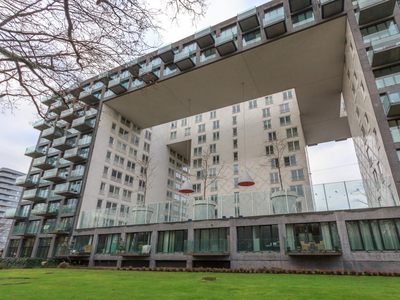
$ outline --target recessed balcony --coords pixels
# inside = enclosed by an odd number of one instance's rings
[[[103,71],[105,72],[100,73],[98,77],[98,80],[104,84],[104,85],[108,85],[108,83],[112,80],[114,79],[110,76],[112,74],[108,71]]]
[[[341,12],[344,10],[344,0],[320,0],[321,12],[322,17],[323,19],[328,18]]]
[[[67,182],[69,183],[60,184],[55,187],[54,194],[61,196],[70,197],[75,197],[79,195],[80,190],[80,186]]]
[[[34,202],[44,202],[47,198],[48,194],[48,190],[46,189],[42,189],[38,188],[36,189],[28,190],[24,191],[22,198],[22,199]]]
[[[248,9],[238,14],[237,15],[237,19],[242,32],[246,32],[253,29],[257,28],[260,24],[258,14],[256,7],[255,7]]]
[[[33,163],[33,167],[38,168],[42,170],[46,170],[54,168],[57,161],[58,156],[53,156],[51,157],[42,157],[34,159]]]
[[[129,61],[125,64],[125,68],[131,73],[134,78],[138,77],[139,71],[141,67],[141,63],[139,63],[137,58]]]
[[[289,0],[289,4],[291,13],[297,12],[310,6],[311,6],[311,0]]]
[[[78,205],[74,204],[69,204],[67,205],[63,205],[63,207],[61,213],[62,214],[70,214],[75,212],[76,210],[76,206]]]
[[[70,178],[74,178],[83,176],[85,169],[83,168],[79,168],[81,169],[72,170],[70,176]]]
[[[47,151],[47,146],[32,146],[27,148],[24,155],[32,158],[36,158],[45,156]]]
[[[21,176],[16,178],[15,185],[20,187],[31,188],[36,186],[38,182],[38,176],[26,175]]]
[[[396,0],[358,0],[358,7],[356,15],[357,20],[359,25],[364,25],[384,18],[389,16],[393,14],[393,11],[395,6]]]
[[[58,96],[57,96],[53,94],[54,95],[49,95],[42,98],[41,103],[44,105],[49,106],[55,102],[57,101]]]
[[[50,112],[54,113],[58,115],[60,115],[60,113],[64,110],[65,110],[66,107],[64,103],[60,101],[57,101],[51,105],[49,111]]]
[[[128,90],[129,78],[130,77],[123,77],[121,76],[109,82],[108,87],[113,93],[117,94],[121,94],[127,91]]]
[[[340,240],[339,236],[332,237],[328,234],[326,235],[318,235],[312,236],[313,240],[308,241],[299,237],[286,237],[284,241],[285,245],[285,254],[291,256],[341,256],[342,252]]]
[[[400,115],[400,90],[397,90],[386,93],[384,96],[381,96],[383,107],[387,117],[392,117]]]
[[[189,69],[195,66],[196,64],[196,52],[194,51],[183,51],[183,52],[176,54],[174,58],[174,63],[176,64],[180,71],[184,71]]]
[[[14,226],[12,231],[12,235],[14,235],[26,237],[31,237],[36,235],[38,230],[38,227],[36,226],[23,224],[19,224]]]
[[[155,83],[159,78],[160,74],[160,69],[155,67],[150,63],[149,65],[144,67],[139,70],[139,78],[146,83],[149,84]]]
[[[66,181],[66,180],[68,176],[68,172],[58,172],[60,171],[56,168],[54,169],[53,169],[45,171],[42,177],[45,180],[53,182],[61,182]]]
[[[46,120],[42,119],[37,121],[36,121],[33,126],[33,128],[38,130],[42,131],[51,127],[52,127],[52,124]]]
[[[226,239],[204,239],[200,240],[188,240],[184,242],[184,255],[200,256],[209,257],[225,256],[229,256],[230,252],[229,241]]]
[[[396,62],[396,61],[400,60],[400,34],[390,36],[371,42],[371,50],[368,52],[370,61],[372,67],[376,67]]]
[[[159,48],[157,54],[161,59],[164,63],[168,63],[173,61],[174,57],[174,55],[178,52],[176,48],[174,47],[172,43],[167,45],[166,45]]]
[[[37,203],[33,209],[32,208],[31,214],[36,215],[34,216],[49,217],[55,217],[58,215],[60,203],[59,202],[53,203],[50,202],[49,204],[44,203],[38,204]]]
[[[86,161],[87,157],[87,153],[82,150],[82,148],[75,148],[65,151],[64,155],[64,159],[71,162],[78,163]]]
[[[29,210],[28,209],[14,208],[13,209],[9,209],[5,211],[5,213],[4,218],[7,219],[19,220],[23,220],[27,218],[29,214]]]
[[[68,92],[74,96],[76,98],[78,98],[81,92],[85,90],[81,87],[80,83],[76,83],[72,85],[67,89],[67,93]]]
[[[232,53],[236,51],[237,51],[237,40],[235,35],[233,34],[226,34],[228,35],[223,35],[219,37],[217,37],[215,42],[215,46],[220,56],[224,56]]]
[[[267,39],[271,39],[287,32],[286,24],[285,20],[285,16],[283,7],[279,8],[266,13],[263,20],[263,25],[264,29]]]
[[[82,91],[79,95],[79,101],[81,101],[89,105],[99,102],[101,94],[101,91],[99,91],[95,93],[90,89],[87,91]]]
[[[200,48],[205,48],[211,46],[215,44],[215,34],[210,25],[210,27],[205,28],[195,32],[195,34],[194,39]]]
[[[52,146],[54,148],[58,150],[63,151],[73,148],[76,146],[76,137],[70,138],[68,138],[65,136],[54,140]]]
[[[94,118],[87,120],[85,116],[74,120],[72,123],[72,128],[79,131],[79,132],[83,132],[91,130],[93,130],[94,126],[95,120]]]
[[[65,121],[69,123],[73,121],[75,119],[80,117],[79,113],[73,108],[70,108],[66,110],[61,111],[60,119]]]
[[[52,140],[56,138],[62,137],[63,135],[64,134],[62,129],[58,127],[54,126],[56,127],[53,127],[46,129],[42,132],[41,138],[46,138],[44,139]]]
[[[70,232],[72,228],[72,223],[70,222],[56,222],[58,223],[53,222],[55,223],[45,224],[43,228],[42,233],[49,234],[64,235],[68,235]]]

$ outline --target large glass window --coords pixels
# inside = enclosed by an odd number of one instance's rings
[[[106,235],[99,235],[96,250],[96,254],[109,254],[116,253],[116,251],[119,245],[120,235],[121,234],[110,234]]]
[[[213,228],[211,229],[199,229],[194,231],[194,237],[195,235],[194,244],[194,252],[198,253],[199,252],[230,252],[230,245],[229,243],[230,239],[230,235],[229,228]]]
[[[187,241],[187,230],[179,230],[175,231],[159,231],[158,233],[157,252],[158,253],[183,253],[184,251],[184,246]]]
[[[62,236],[56,238],[54,249],[54,256],[61,255],[69,255],[69,251],[68,244],[69,237],[67,236]]]
[[[136,233],[130,233],[126,235],[126,239],[125,248],[126,253],[128,253],[149,254],[151,249],[151,232],[140,232]]]
[[[92,244],[93,236],[91,235],[88,235],[84,236],[75,236],[73,242],[72,252],[75,253],[77,252],[80,253],[90,254],[92,249]]]
[[[20,241],[19,239],[14,239],[16,240],[10,240],[9,243],[7,251],[6,257],[15,257],[17,256],[18,248]]]
[[[22,246],[21,253],[20,257],[23,258],[27,258],[31,257],[32,252],[35,239],[36,238],[31,238],[27,239],[24,239],[23,242]]]
[[[299,14],[292,17],[292,23],[294,28],[305,24],[309,22],[314,21],[314,15],[312,10],[309,10],[309,11],[302,13]]]
[[[268,225],[264,226],[257,226],[237,227],[237,252],[279,252],[280,248],[278,226],[276,225]]]
[[[398,28],[396,24],[395,25],[394,20],[389,20],[384,22],[367,27],[364,28],[360,30],[363,37],[364,44],[365,43],[370,43],[377,40],[393,35],[398,34]]]
[[[39,239],[39,242],[36,255],[37,258],[47,258],[51,242],[52,238],[43,238]]]

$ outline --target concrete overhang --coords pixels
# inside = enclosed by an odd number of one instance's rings
[[[347,20],[344,16],[334,20],[313,26],[272,42],[262,44],[236,54],[163,80],[154,85],[145,87],[106,101],[107,104],[143,128],[154,126],[212,110],[236,104],[241,102],[295,88],[307,144],[315,144],[329,141],[345,139],[351,137],[347,117],[340,118],[340,109],[345,42],[345,25]],[[242,82],[246,86],[243,100]],[[190,113],[187,109],[190,98]]]

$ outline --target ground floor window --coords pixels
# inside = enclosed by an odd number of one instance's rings
[[[125,251],[128,253],[131,253],[146,254],[150,253],[151,237],[151,232],[140,232],[136,233],[130,233],[126,235]]]
[[[237,251],[240,252],[272,252],[270,251],[278,252],[280,251],[279,234],[277,225],[266,225],[264,226],[255,226],[237,227]]]
[[[22,245],[21,253],[20,257],[23,258],[27,258],[31,257],[32,252],[35,239],[34,238],[30,238],[28,239],[24,239]]]
[[[68,241],[69,236],[63,236],[61,237],[57,237],[55,241],[54,250],[54,252],[53,256],[60,255],[65,255],[69,254]]]
[[[198,229],[194,231],[194,253],[203,252],[230,252],[230,232],[229,228],[213,228],[211,229]]]
[[[157,253],[181,253],[185,252],[184,247],[187,242],[187,230],[178,230],[174,231],[158,231]]]
[[[9,245],[7,251],[6,257],[17,257],[17,254],[20,241],[19,239],[13,239],[15,240],[10,240]]]
[[[109,254],[116,253],[116,251],[119,245],[120,238],[121,234],[111,234],[107,235],[99,235],[98,237],[98,241],[96,251],[97,254]]]
[[[39,242],[36,255],[37,258],[47,258],[51,242],[52,238],[43,238],[39,239]]]

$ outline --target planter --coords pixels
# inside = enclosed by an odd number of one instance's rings
[[[202,200],[196,200],[194,204],[194,220],[214,219],[216,203],[214,201]]]
[[[278,191],[271,194],[271,201],[273,208],[274,215],[275,214],[279,214],[296,213],[296,208],[297,196],[296,192],[290,191]]]
[[[133,220],[132,224],[149,224],[151,220],[154,210],[153,208],[144,206],[137,206],[132,208],[131,213]]]

